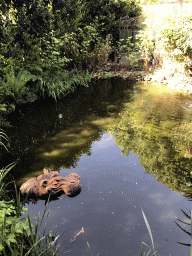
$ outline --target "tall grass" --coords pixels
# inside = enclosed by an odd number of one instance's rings
[[[51,256],[51,255],[56,256],[58,251],[58,246],[54,251],[52,248],[56,241],[58,237],[56,237],[50,233],[47,235],[45,235],[45,227],[43,233],[43,237],[40,237],[39,232],[41,225],[47,209],[50,197],[48,198],[47,203],[40,222],[38,215],[37,219],[34,230],[33,228],[32,221],[27,213],[25,216],[24,221],[21,220],[21,215],[25,209],[24,206],[27,200],[30,190],[21,204],[20,191],[18,194],[17,189],[15,183],[15,199],[7,202],[2,199],[5,193],[4,185],[3,181],[5,177],[8,173],[15,165],[15,163],[9,165],[0,171],[0,199],[1,197],[0,206],[0,255],[9,256],[29,256],[27,255],[36,256],[44,255]],[[3,132],[0,135],[7,138]],[[1,145],[5,146],[3,143]]]
[[[25,214],[23,229],[22,230],[11,228],[10,230],[11,234],[7,237],[7,225],[8,225],[7,221],[9,221],[5,213],[4,216],[3,223],[1,227],[1,232],[0,245],[1,249],[0,251],[0,255],[9,256],[9,255],[14,256],[28,256],[26,255],[37,256],[43,255],[52,256],[50,255],[56,256],[58,251],[58,246],[54,251],[52,248],[56,241],[58,237],[55,236],[50,233],[47,235],[45,235],[46,225],[45,225],[43,233],[43,237],[40,237],[39,231],[48,206],[49,198],[40,221],[39,214],[37,218],[30,219],[28,214]],[[21,221],[20,217],[23,212],[23,207],[26,201],[30,191],[28,193],[25,199],[21,205],[20,195],[17,191],[16,184],[15,186],[15,191],[16,195],[15,204],[15,214],[17,219]],[[36,223],[33,229],[32,220],[37,219]],[[18,235],[16,240],[15,232],[17,232],[21,233],[19,237]],[[14,226],[14,222],[12,223],[15,228],[19,223]],[[45,216],[48,217],[49,213]],[[9,237],[12,236],[12,239]]]
[[[0,200],[3,198],[6,192],[5,191],[5,185],[3,181],[3,180],[7,174],[15,165],[13,162],[12,164],[10,164],[6,167],[1,169],[0,172]],[[6,185],[8,185],[7,183]]]

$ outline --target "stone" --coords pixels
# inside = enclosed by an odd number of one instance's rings
[[[29,191],[29,195],[30,197],[41,198],[46,198],[50,195],[52,196],[56,196],[60,195],[64,193],[68,195],[69,196],[73,196],[77,195],[81,191],[81,187],[80,176],[75,173],[72,173],[65,177],[61,177],[59,173],[55,171],[53,171],[49,172],[47,169],[43,169],[43,174],[35,178],[31,178],[21,185],[20,190],[23,195],[27,194]]]

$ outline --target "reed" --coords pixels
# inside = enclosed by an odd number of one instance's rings
[[[147,246],[148,248],[149,246],[143,242],[142,241],[141,253],[140,251],[140,256],[149,256],[153,248],[153,251],[151,255],[151,256],[155,256],[157,253],[157,251],[155,251],[153,238],[150,226],[147,219],[145,214],[143,210],[141,208],[143,216],[143,217],[149,233],[152,245],[152,249],[149,250],[147,254],[143,251],[143,244]]]
[[[153,256],[157,255],[157,251],[155,251],[153,238],[150,226],[145,214],[143,210],[141,209],[142,210],[142,214],[147,228],[149,233],[152,245],[152,247],[146,254],[143,250],[143,245],[147,246],[148,248],[149,246],[143,242],[142,243],[141,249],[140,256]],[[87,241],[88,248],[91,254],[91,256],[93,256],[92,252],[91,251],[89,243]],[[100,254],[97,254],[97,256],[100,256]],[[191,254],[190,256],[192,256]]]
[[[181,209],[181,210],[185,216],[186,216],[189,221],[190,222],[186,222],[181,220],[177,218],[177,220],[184,224],[188,226],[190,226],[190,232],[189,232],[185,229],[180,226],[177,222],[175,222],[177,226],[187,234],[192,237],[192,210],[190,213],[190,215],[189,215],[184,211]],[[190,256],[192,256],[192,243],[189,244],[187,243],[176,242],[182,245],[190,247]]]

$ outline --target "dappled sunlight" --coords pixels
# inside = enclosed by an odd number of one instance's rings
[[[56,134],[56,135],[52,137],[46,141],[43,146],[37,149],[37,153],[40,153],[40,157],[42,158],[46,157],[50,158],[55,157],[63,158],[63,160],[67,157],[73,152],[74,153],[79,151],[83,148],[90,148],[90,146],[94,140],[94,139],[98,137],[100,133],[106,131],[109,127],[114,121],[115,116],[113,117],[99,118],[95,116],[95,118],[91,117],[86,120],[80,124],[76,123],[73,126],[73,128],[69,128]]]
[[[107,131],[121,110],[124,101],[129,101],[132,93],[133,83],[126,81],[118,80],[118,83],[113,80],[107,80],[105,81],[100,81],[87,88],[82,89],[76,93],[73,97],[69,97],[56,103],[47,103],[36,111],[18,121],[17,125],[13,127],[10,137],[12,153],[18,157],[19,161],[16,168],[20,178],[23,179],[22,175],[28,178],[34,175],[38,176],[44,167],[57,171],[62,167],[68,168],[75,167],[83,154],[91,155],[91,146],[96,140],[100,140],[103,133]]]

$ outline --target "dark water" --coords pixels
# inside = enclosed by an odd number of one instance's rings
[[[175,242],[190,243],[190,237],[177,227],[174,222],[177,217],[184,221],[188,220],[181,211],[181,208],[188,213],[191,208],[191,188],[185,185],[190,182],[191,159],[190,140],[174,134],[185,134],[191,127],[190,121],[191,117],[190,107],[187,111],[186,109],[190,103],[190,97],[176,94],[162,92],[158,94],[156,87],[152,86],[152,90],[146,90],[141,83],[132,84],[118,79],[117,81],[104,81],[86,90],[82,90],[60,102],[44,106],[23,119],[17,120],[11,134],[11,140],[14,146],[12,153],[19,161],[14,171],[18,186],[28,179],[40,175],[44,167],[59,171],[63,177],[73,172],[77,173],[81,178],[82,184],[82,192],[72,199],[63,194],[59,200],[51,201],[48,207],[50,214],[46,221],[47,230],[58,235],[59,255],[91,255],[87,246],[87,242],[89,243],[93,254],[125,256],[123,255],[140,255],[142,241],[150,246],[149,248],[144,245],[144,251],[148,252],[152,244],[143,218],[141,209],[143,209],[152,230],[155,248],[161,256],[174,256],[189,255],[189,248]],[[30,219],[43,213],[45,201],[40,200],[35,204],[29,203],[28,208]],[[83,226],[85,232],[73,239]]]

